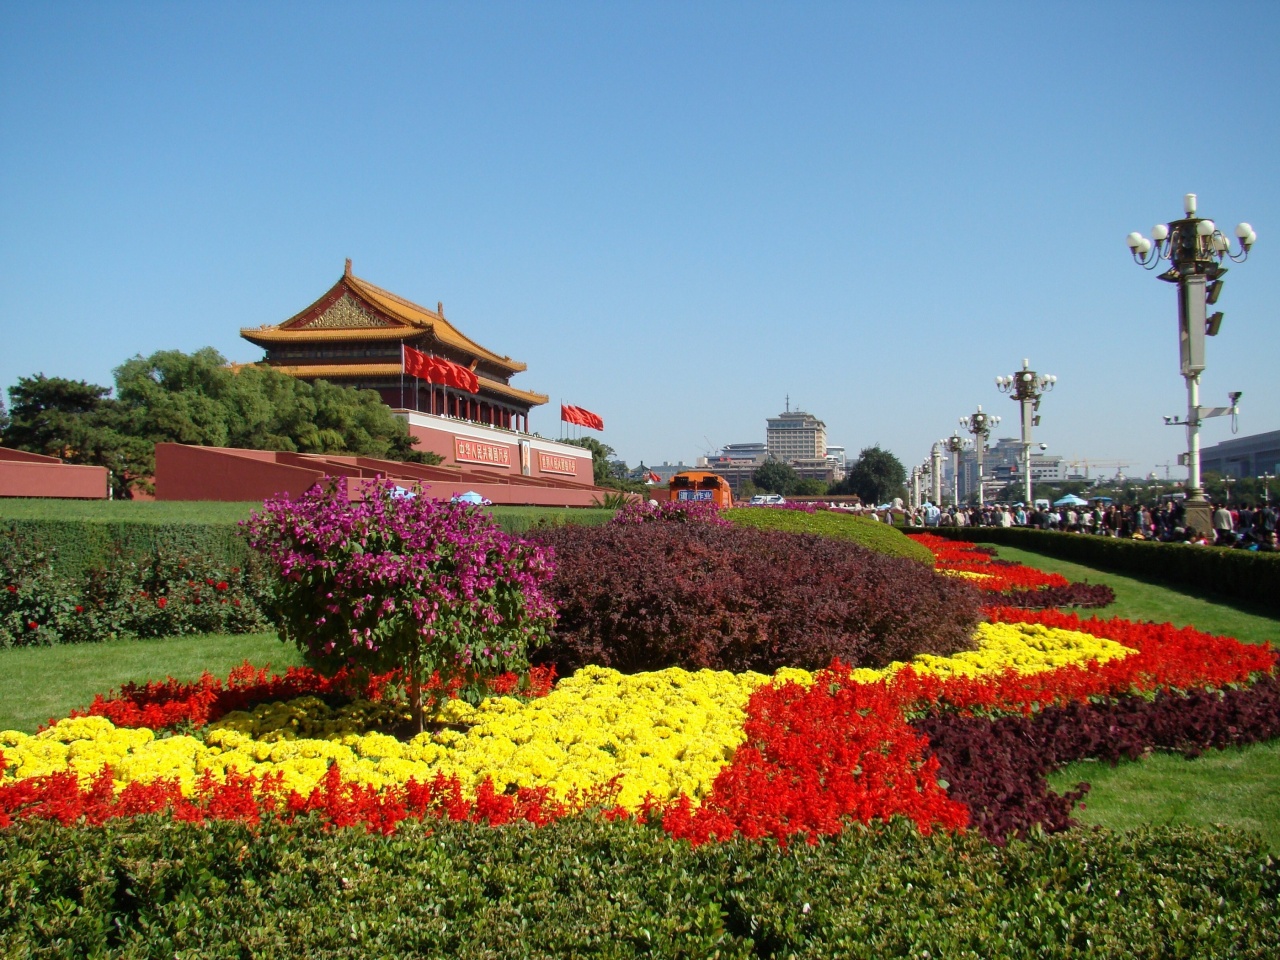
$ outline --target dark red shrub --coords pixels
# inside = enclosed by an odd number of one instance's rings
[[[980,617],[979,594],[963,581],[938,575],[914,561],[879,554],[827,538],[710,524],[649,524],[596,527],[574,526],[538,531],[531,536],[554,549],[556,569],[550,591],[561,615],[550,643],[538,653],[542,662],[554,662],[562,676],[587,663],[633,672],[674,666],[770,672],[784,665],[820,670],[836,658],[856,666],[880,666],[923,653],[948,654],[971,647],[973,629]]]
[[[1071,826],[1070,814],[1087,787],[1087,783],[1061,797],[1048,788],[1045,775],[1071,762],[1089,758],[1115,763],[1122,759],[1136,759],[1154,749],[1175,750],[1192,757],[1208,749],[1267,741],[1280,736],[1280,678],[1267,674],[1251,686],[1217,691],[1160,691],[1153,700],[1132,696],[1101,703],[1079,702],[1046,708],[1030,717],[1012,716],[995,719],[944,712],[913,722],[914,728],[928,737],[931,751],[939,763],[939,776],[948,783],[948,797],[969,806],[972,824],[993,840],[1023,833],[1035,823],[1052,832]]]
[[[1114,590],[1106,585],[1083,582],[1073,582],[1064,587],[1047,587],[1039,589],[1006,591],[1000,598],[1001,603],[1007,606],[1028,609],[1041,609],[1066,607],[1097,608],[1108,606],[1116,601]]]

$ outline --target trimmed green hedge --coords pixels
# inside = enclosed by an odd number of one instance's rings
[[[733,524],[757,529],[812,534],[849,541],[870,550],[880,553],[912,559],[933,567],[934,561],[932,553],[907,537],[899,530],[890,525],[861,517],[824,510],[808,513],[796,510],[755,507],[729,509],[722,514]]]
[[[1134,540],[1021,528],[975,527],[933,527],[912,530],[965,541],[1004,544],[1109,571],[1161,582],[1171,586],[1186,586],[1247,600],[1280,610],[1280,554],[1182,544]]]
[[[870,832],[855,828],[812,846],[733,841],[692,848],[652,828],[580,817],[546,827],[407,822],[390,838],[351,828],[329,832],[310,820],[252,826],[218,821],[202,828],[157,816],[74,829],[29,820],[0,832],[0,952],[5,956],[340,958],[395,957],[782,957],[1111,958],[1272,958],[1280,948],[1280,867],[1253,837],[1224,831],[1159,828],[1120,834],[1098,831],[1039,836],[998,848],[975,835],[923,837],[902,821]]]
[[[11,532],[18,549],[28,553],[42,552],[52,556],[55,572],[60,576],[78,580],[93,568],[106,568],[120,560],[152,556],[158,551],[202,557],[217,565],[245,568],[248,564],[250,549],[234,523],[196,522],[103,521],[76,519],[0,519],[0,533]]]
[[[247,568],[250,550],[239,532],[238,520],[245,519],[258,504],[97,502],[64,505],[64,516],[52,504],[36,501],[0,502],[0,533],[11,532],[20,551],[52,555],[56,574],[78,580],[93,568],[104,568],[124,558],[148,557],[161,550],[177,554],[198,555],[219,566]],[[598,525],[607,522],[616,511],[596,508],[495,507],[491,510],[500,527],[510,533],[521,533],[540,526],[561,526],[567,523]]]

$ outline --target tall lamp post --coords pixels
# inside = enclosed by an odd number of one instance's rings
[[[1270,501],[1269,486],[1269,482],[1274,479],[1276,479],[1276,475],[1266,472],[1265,472],[1258,477],[1264,481],[1264,504],[1269,506]]]
[[[1029,360],[1024,358],[1022,369],[1011,376],[999,376],[995,378],[999,390],[1010,395],[1021,404],[1021,428],[1022,466],[1024,474],[1024,502],[1029,509],[1033,503],[1031,464],[1032,428],[1039,425],[1040,418],[1038,412],[1042,395],[1052,390],[1056,384],[1057,376],[1038,374],[1029,368]]]
[[[978,507],[983,506],[985,498],[984,481],[984,454],[987,442],[990,436],[991,428],[999,423],[1001,418],[997,415],[984,413],[980,404],[975,413],[960,418],[959,423],[966,430],[974,435],[974,445],[976,453],[978,480]]]
[[[953,457],[953,506],[959,507],[960,503],[959,496],[959,457],[967,441],[953,433],[949,438],[945,438],[939,442],[945,449],[952,453]]]
[[[1239,223],[1235,230],[1240,250],[1231,252],[1229,239],[1211,220],[1197,217],[1197,195],[1184,195],[1185,218],[1153,226],[1150,240],[1137,232],[1130,233],[1126,240],[1135,261],[1147,269],[1154,269],[1163,259],[1171,265],[1158,278],[1178,286],[1178,323],[1181,373],[1187,386],[1187,417],[1165,417],[1166,425],[1185,425],[1187,438],[1188,496],[1185,502],[1185,526],[1203,534],[1211,532],[1211,510],[1201,485],[1199,429],[1205,418],[1237,413],[1240,393],[1232,393],[1230,407],[1207,408],[1199,406],[1199,376],[1205,368],[1205,336],[1217,336],[1224,316],[1218,311],[1207,317],[1207,306],[1216,304],[1227,268],[1221,266],[1224,259],[1243,263],[1258,235],[1248,223]]]
[[[941,491],[942,473],[942,453],[941,442],[935,442],[931,447],[930,469],[932,501],[934,505],[940,507],[942,495]]]

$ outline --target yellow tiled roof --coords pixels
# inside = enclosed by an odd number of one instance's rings
[[[398,377],[402,371],[398,363],[364,363],[353,364],[277,365],[274,369],[291,376],[303,379],[320,379],[335,380],[359,377]],[[534,405],[546,404],[550,398],[546,395],[517,389],[509,385],[478,375],[481,392],[485,391],[519,400]]]
[[[404,326],[352,328],[310,328],[302,331],[307,341],[380,340],[403,340],[417,335],[423,331],[415,328],[411,329]],[[242,337],[256,344],[278,343],[300,340],[300,331],[282,329],[278,326],[264,326],[257,328],[241,328],[240,333]]]

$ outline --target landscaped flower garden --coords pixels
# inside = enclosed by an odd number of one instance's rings
[[[796,848],[855,850],[887,839],[927,861],[946,846],[969,865],[941,867],[939,890],[972,883],[974,863],[1011,865],[1028,848],[1064,851],[1065,875],[1088,874],[1113,857],[1068,828],[1087,787],[1058,796],[1046,784],[1047,774],[1073,760],[1135,758],[1157,748],[1189,753],[1280,737],[1280,687],[1275,650],[1167,625],[1098,618],[1052,607],[1109,603],[1098,589],[995,559],[981,549],[916,534],[943,577],[914,560],[886,557],[833,541],[761,529],[758,511],[747,524],[666,510],[651,523],[629,511],[609,528],[548,530],[524,548],[499,542],[470,511],[439,537],[452,558],[500,555],[522,587],[517,595],[455,563],[456,582],[439,579],[425,590],[423,569],[394,569],[362,527],[324,534],[327,550],[354,537],[364,545],[352,562],[410,590],[384,598],[366,581],[323,582],[297,570],[330,570],[293,543],[277,554],[299,611],[292,629],[299,644],[313,643],[327,666],[274,676],[246,665],[225,680],[161,681],[108,694],[35,734],[0,732],[0,827],[49,840],[51,829],[130,831],[159,817],[181,830],[241,831],[244,861],[264,838],[279,838],[286,849],[337,828],[427,844],[421,831],[486,828],[590,835],[592,847],[647,839],[653,850],[764,847],[791,863],[808,862]],[[1199,926],[1191,944],[1232,944],[1237,955],[1279,943],[1280,871],[1255,847],[1235,863],[1215,863],[1219,898],[1234,883],[1252,891],[1212,911],[1158,869]],[[341,662],[344,649],[392,648],[394,616],[422,594],[441,604],[414,608],[407,669],[379,659]],[[718,919],[690,917],[685,932],[730,954],[742,948],[771,954],[764,931],[726,931],[724,903]],[[1059,932],[1025,937],[1089,955],[1085,942],[1119,944],[1124,931],[1074,917]],[[501,630],[519,621],[537,638],[552,603],[560,617],[541,658]],[[426,660],[420,640],[448,631],[469,636],[446,660]],[[341,507],[324,502],[312,527],[290,514],[289,530],[338,529]],[[818,956],[838,941],[800,937],[781,924],[779,954],[808,942]],[[476,602],[464,618],[440,612],[462,595],[498,598],[499,614]],[[798,589],[757,582],[767,569],[792,571]],[[1200,841],[1183,839],[1180,848],[1206,877]],[[1252,911],[1263,931],[1227,927]],[[409,707],[416,699],[429,705],[420,732]],[[791,924],[801,930],[814,906],[806,901]],[[357,597],[354,615],[339,608],[343,590]],[[1114,897],[1102,889],[1076,907]]]

